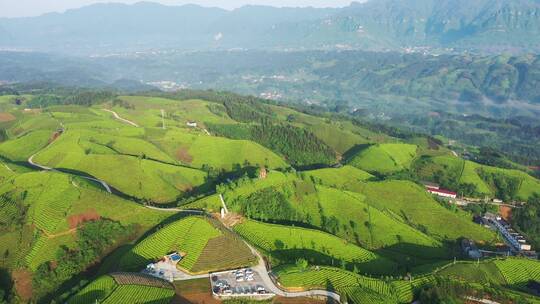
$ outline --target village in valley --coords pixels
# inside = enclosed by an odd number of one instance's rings
[[[487,198],[479,199],[464,197],[458,197],[458,193],[449,190],[443,189],[437,184],[428,182],[423,182],[426,191],[451,203],[461,207],[467,206],[470,204],[484,204],[494,206],[498,212],[485,212],[483,215],[474,217],[474,222],[498,232],[504,242],[497,245],[495,250],[490,250],[478,249],[478,246],[471,240],[467,239],[463,239],[461,245],[462,250],[471,258],[475,259],[491,257],[499,255],[514,256],[522,256],[530,258],[537,259],[537,253],[527,241],[525,237],[514,229],[511,225],[510,221],[512,214],[512,209],[517,208],[521,208],[526,202],[514,202],[506,203],[501,200],[496,198],[492,199]]]

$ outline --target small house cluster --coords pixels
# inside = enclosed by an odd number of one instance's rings
[[[472,240],[468,239],[463,239],[461,242],[461,247],[463,251],[469,258],[474,259],[478,259],[482,257],[482,254],[478,249],[476,245]]]
[[[155,263],[149,263],[146,267],[142,272],[153,276],[171,281],[174,279],[174,274],[171,273],[171,270],[176,269],[176,265],[181,261],[184,256],[183,254],[177,252],[173,252],[163,257]]]
[[[535,253],[532,249],[531,245],[527,243],[527,240],[519,233],[515,231],[507,221],[503,219],[498,215],[487,213],[484,216],[484,220],[488,222],[492,226],[496,228],[506,240],[511,247],[513,251],[525,255],[535,255]]]

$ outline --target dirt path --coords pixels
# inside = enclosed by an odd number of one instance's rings
[[[48,239],[52,239],[58,237],[71,234],[77,231],[77,228],[72,228],[70,229],[59,233],[53,234],[51,234],[44,230],[40,229],[40,230]]]
[[[129,124],[135,127],[139,127],[139,125],[134,122],[131,121],[123,118],[119,116],[116,112],[108,109],[102,109],[105,111],[112,113],[113,115],[116,119],[128,124]]]

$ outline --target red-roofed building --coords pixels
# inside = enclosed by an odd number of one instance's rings
[[[457,194],[458,193],[447,190],[434,187],[427,186],[426,188],[428,192],[442,197],[455,198],[457,197]]]

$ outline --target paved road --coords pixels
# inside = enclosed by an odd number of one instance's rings
[[[40,150],[28,158],[28,163],[31,165],[46,171],[50,171],[61,172],[57,170],[34,162],[33,159],[41,150]],[[112,193],[110,186],[104,181],[98,179],[80,175],[75,175],[81,178],[97,182],[101,184],[108,193]],[[53,141],[46,147],[44,149],[51,145],[51,144],[55,142]]]
[[[259,263],[252,268],[258,272],[262,280],[269,291],[277,295],[285,297],[305,297],[322,296],[334,299],[339,303],[340,301],[340,295],[336,293],[330,291],[324,290],[311,290],[299,292],[292,292],[284,291],[274,284],[274,281],[270,277],[263,258],[260,253],[249,244],[245,242],[252,252],[252,253],[258,257]]]
[[[173,212],[177,213],[180,212],[194,214],[204,214],[204,212],[199,210],[182,209],[178,208],[163,208],[151,206],[144,206],[149,209],[161,211],[166,212]]]
[[[171,282],[176,281],[180,281],[198,279],[205,278],[209,278],[209,274],[192,275],[187,273],[180,270],[173,264],[165,262],[158,262],[154,264],[156,273],[151,273],[146,271],[146,269],[141,272],[158,278],[160,278]],[[159,275],[160,272],[163,275]]]
[[[113,115],[116,119],[131,125],[135,127],[139,127],[139,125],[129,120],[125,119],[121,117],[114,111],[107,109],[102,109],[105,111],[112,113]]]

